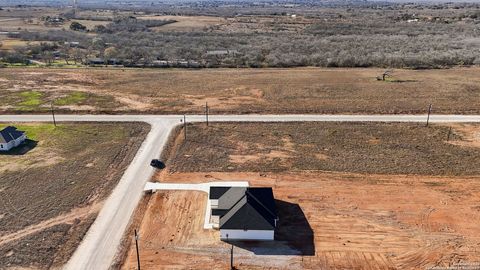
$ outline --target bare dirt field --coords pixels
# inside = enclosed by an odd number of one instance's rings
[[[247,180],[254,186],[273,186],[281,221],[275,243],[255,244],[242,243],[235,246],[235,264],[238,269],[425,269],[429,267],[451,265],[459,261],[476,262],[480,260],[480,241],[476,225],[480,220],[478,178],[453,178],[420,176],[343,174],[339,173],[313,172],[260,174],[256,173],[174,173],[160,180],[167,182],[193,182]],[[203,230],[202,225],[206,195],[199,192],[171,192],[158,192],[152,197],[145,217],[140,227],[140,249],[143,269],[228,269],[229,257],[229,246],[219,241],[219,234],[215,231]],[[132,244],[124,269],[136,269],[136,255]]]
[[[0,155],[0,268],[17,268],[40,269],[59,268],[66,262],[96,217],[105,199],[116,184],[131,161],[148,131],[148,125],[139,123],[117,124],[108,124],[104,123],[86,124],[69,123],[59,125],[55,128],[52,124],[21,124],[15,125],[21,130],[26,130],[29,140],[25,146]]]
[[[283,124],[233,124],[211,125],[207,133],[204,125],[190,127],[190,136],[200,143],[184,142],[167,159],[167,170],[157,174],[154,180],[164,182],[193,183],[220,181],[247,180],[253,186],[268,186],[273,188],[280,219],[275,243],[250,243],[238,242],[234,244],[235,266],[239,269],[426,269],[436,266],[450,266],[460,263],[473,265],[480,261],[480,232],[476,225],[480,220],[480,190],[478,186],[480,175],[477,171],[460,169],[466,162],[471,168],[479,165],[479,126],[470,124],[452,125],[454,135],[447,143],[446,136],[439,136],[448,126],[432,126],[427,128],[409,124],[341,124],[337,123]],[[228,269],[230,246],[220,241],[217,231],[204,230],[202,225],[206,195],[199,192],[173,191],[155,193],[148,201],[143,220],[137,226],[140,232],[140,248],[142,269]],[[448,170],[433,172],[423,169],[426,164],[439,162],[432,149],[438,149],[452,160]],[[136,269],[135,246],[130,245],[123,269]],[[328,139],[321,131],[336,132],[336,139]],[[416,158],[432,156],[432,160],[420,164]],[[324,143],[329,145],[328,154],[323,153]],[[471,154],[475,159],[460,161]],[[365,166],[364,159],[372,166],[360,169]],[[284,140],[285,133],[290,134],[290,139]],[[300,161],[304,161],[308,168],[304,168]],[[315,163],[309,161],[317,155]],[[346,165],[337,167],[341,161]],[[473,151],[468,153],[455,151]]]
[[[433,104],[433,113],[447,113],[470,114],[480,113],[478,105],[480,101],[479,68],[458,68],[442,70],[396,70],[388,81],[377,81],[376,77],[384,71],[380,69],[332,69],[310,68],[272,69],[210,69],[194,70],[160,69],[57,69],[35,68],[7,68],[0,70],[0,94],[5,98],[0,107],[2,112],[40,112],[48,110],[51,101],[66,98],[70,101],[57,104],[56,109],[66,112],[74,111],[96,113],[104,112],[181,113],[203,113],[206,101],[212,113],[410,113],[426,113],[429,104]],[[25,98],[32,92],[38,92],[38,101],[29,106],[24,106]],[[72,92],[83,97],[76,99],[68,99]]]

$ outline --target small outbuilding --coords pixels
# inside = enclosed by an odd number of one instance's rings
[[[17,130],[17,128],[12,126],[8,126],[6,127],[0,131],[0,151],[8,151],[15,147],[16,147],[23,143],[27,138],[27,137],[24,131]]]
[[[275,229],[279,220],[277,214],[272,188],[236,187],[211,187],[209,197],[211,208],[211,213],[210,222],[220,230],[220,238],[223,240],[274,240],[274,235]]]

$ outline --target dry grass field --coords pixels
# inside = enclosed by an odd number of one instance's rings
[[[25,130],[30,140],[27,145],[14,151],[0,155],[0,268],[44,269],[57,268],[63,265],[80,242],[101,208],[104,201],[116,184],[132,159],[148,131],[148,125],[139,123],[117,124],[108,124],[104,123],[86,124],[60,124],[56,128],[51,124],[21,124],[15,125],[21,130]]]
[[[476,125],[454,125],[448,142],[449,126],[431,126],[427,128],[424,124],[374,123],[290,123],[286,124],[270,123],[261,124],[255,123],[212,123],[208,128],[203,124],[190,125],[188,131],[189,138],[178,148],[174,160],[169,167],[172,172],[197,172],[214,171],[237,172],[307,171],[314,170],[377,174],[453,175],[480,175],[479,161],[480,157],[480,148],[472,146],[478,146],[480,127]]]
[[[0,39],[0,44],[1,42],[2,46],[0,46],[0,50],[13,50],[16,48],[18,48],[26,46],[30,44],[32,45],[41,43],[39,42],[33,41],[35,42],[29,42],[16,39]]]
[[[463,263],[472,265],[480,260],[480,244],[478,223],[480,219],[480,205],[479,172],[468,167],[478,167],[480,158],[480,127],[468,124],[425,127],[411,124],[354,124],[327,123],[243,124],[212,124],[208,129],[203,125],[190,126],[190,139],[175,148],[167,162],[167,170],[157,174],[154,180],[162,182],[195,183],[218,181],[248,180],[252,186],[272,186],[281,220],[274,243],[234,243],[236,269],[428,269],[436,266],[443,267]],[[218,231],[203,230],[202,225],[206,195],[199,192],[162,191],[156,193],[148,200],[143,220],[138,223],[142,269],[229,269],[229,245],[219,241]],[[135,246],[130,245],[123,269],[136,269]],[[451,126],[454,134],[448,142],[444,133]],[[437,155],[436,151],[443,153],[443,158]]]
[[[68,104],[59,104],[56,109],[67,112],[71,111],[97,113],[103,112],[140,113],[203,113],[206,101],[212,113],[381,113],[426,113],[429,104],[433,104],[433,113],[448,113],[469,114],[480,113],[479,68],[458,68],[442,70],[396,70],[388,81],[377,81],[375,77],[383,73],[382,69],[332,69],[310,68],[276,69],[212,69],[194,70],[160,69],[53,69],[31,68],[7,68],[0,71],[0,92],[5,101],[0,104],[0,111],[12,113],[45,111],[53,100],[67,96],[72,92],[79,92],[88,97]],[[22,95],[27,95],[32,91],[38,92],[41,97],[35,106],[23,106],[24,99]]]
[[[220,25],[226,23],[226,20],[220,17],[200,16],[150,16],[139,16],[138,19],[159,20],[173,20],[177,21],[177,22],[153,28],[155,31],[162,32],[176,32],[174,31],[184,32],[199,31],[212,26]]]

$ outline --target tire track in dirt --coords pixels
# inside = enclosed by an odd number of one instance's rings
[[[88,206],[74,209],[68,213],[63,215],[58,216],[53,218],[25,228],[16,232],[0,237],[0,246],[5,245],[9,243],[30,235],[44,230],[57,225],[67,223],[73,223],[76,219],[80,219],[85,217],[95,212],[98,212],[101,208],[102,203],[98,202]]]

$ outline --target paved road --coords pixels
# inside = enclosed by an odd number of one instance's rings
[[[141,197],[145,183],[152,177],[153,170],[149,165],[150,160],[159,156],[167,141],[169,134],[175,125],[179,125],[183,115],[57,115],[55,120],[60,121],[122,122],[139,121],[150,123],[152,127],[150,132],[114,190],[105,203],[97,218],[84,239],[64,268],[68,270],[87,270],[94,269],[99,270],[108,269],[117,251],[118,246],[131,217]],[[229,122],[227,121],[250,122],[329,121],[366,121],[389,122],[426,122],[427,115],[215,115],[211,115],[209,121]],[[0,117],[0,122],[40,122],[51,121],[52,117],[48,115],[5,115]],[[432,115],[429,121],[438,123],[451,122],[480,122],[480,115],[469,116],[463,115]],[[200,122],[205,120],[205,116],[201,115],[187,116],[187,122]]]

